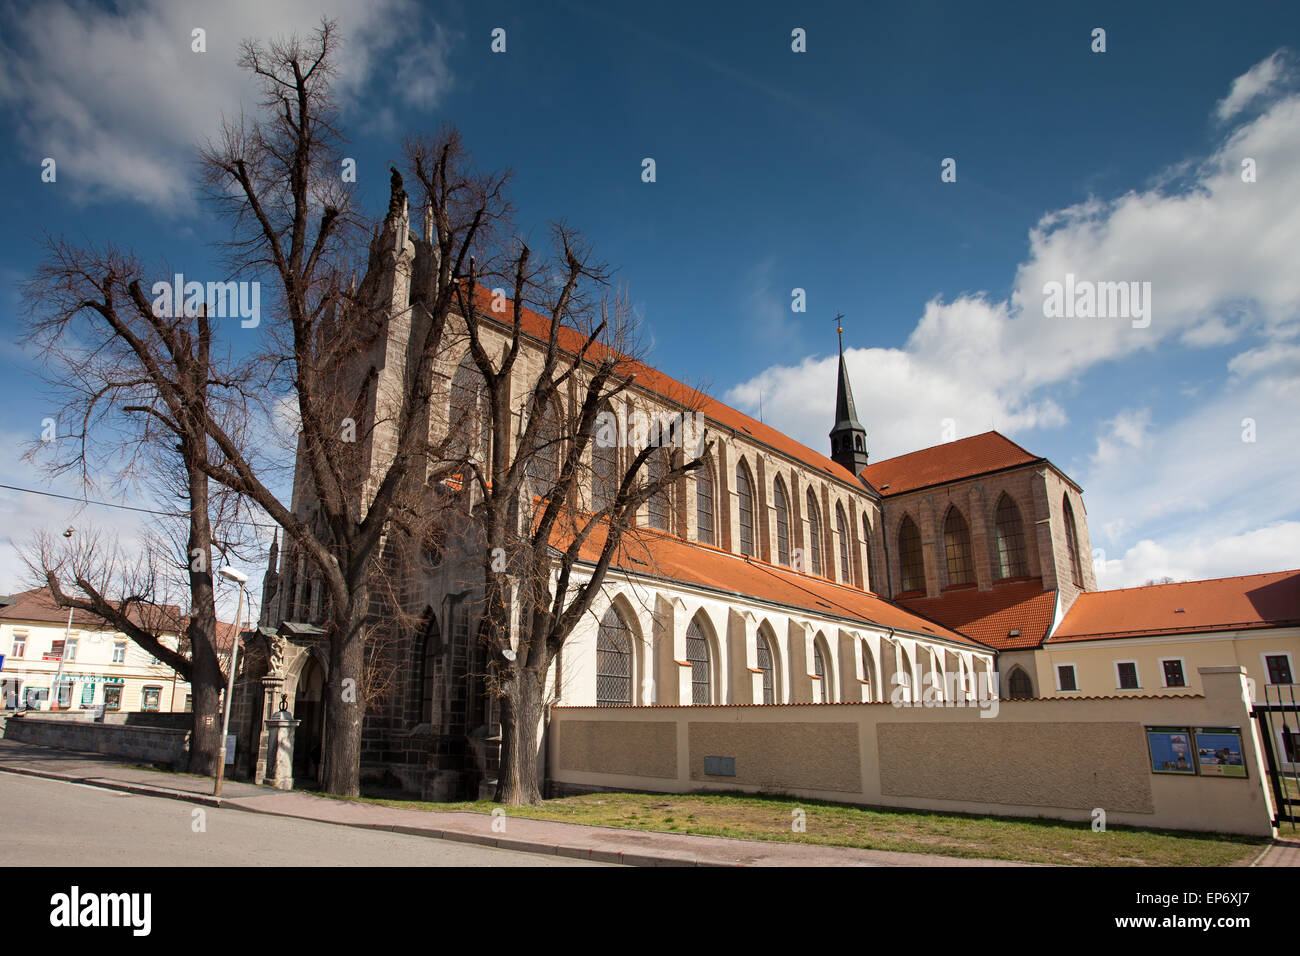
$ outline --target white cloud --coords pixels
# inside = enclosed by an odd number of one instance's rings
[[[1300,446],[1300,275],[1294,261],[1300,232],[1300,94],[1280,94],[1280,58],[1275,55],[1233,84],[1231,117],[1241,113],[1248,101],[1262,110],[1233,130],[1210,156],[1155,178],[1158,185],[1107,200],[1097,198],[1046,214],[1030,231],[1029,255],[1017,268],[1011,296],[1005,302],[971,294],[929,302],[902,349],[851,349],[847,357],[874,461],[943,441],[943,419],[953,419],[958,437],[994,428],[1013,435],[1066,425],[1068,412],[1059,404],[1093,369],[1147,352],[1242,344],[1218,381],[1200,382],[1182,398],[1201,400],[1199,405],[1127,409],[1100,426],[1094,455],[1081,454],[1094,536],[1113,549],[1142,536],[1176,552],[1173,541],[1186,544],[1189,562],[1202,542],[1234,541],[1266,523],[1293,519],[1300,504],[1294,479],[1295,449]],[[727,392],[728,400],[752,411],[761,388],[767,420],[815,448],[823,448],[833,400],[835,357],[809,357],[796,364],[771,367]],[[1095,282],[1150,282],[1153,302],[1150,325],[1142,329],[1127,319],[1045,319],[1043,287],[1068,275]],[[1246,563],[1236,568],[1225,558],[1223,574],[1295,565],[1274,550],[1224,552]],[[1252,184],[1241,180],[1241,159],[1254,158],[1260,176]],[[1243,442],[1246,418],[1253,421],[1257,440]],[[1130,561],[1147,569],[1149,548]]]
[[[441,28],[417,29],[420,8],[411,0],[378,0],[333,8],[317,0],[292,0],[271,4],[253,0],[232,0],[215,6],[198,0],[134,0],[111,10],[78,2],[40,3],[11,18],[0,46],[0,101],[10,110],[34,168],[45,156],[56,159],[60,184],[67,185],[79,199],[127,198],[175,215],[192,207],[194,145],[216,133],[220,117],[256,108],[256,92],[237,63],[241,41],[310,33],[326,12],[337,19],[344,41],[338,60],[337,90],[345,103],[357,100],[372,81],[380,83],[405,106],[431,108],[450,84],[448,35]],[[207,53],[191,52],[191,30],[205,29]]]
[[[1126,551],[1123,557],[1094,563],[1100,588],[1107,589],[1138,586],[1167,577],[1182,581],[1300,568],[1300,521],[1278,523],[1238,534],[1216,539],[1196,538],[1172,540],[1161,543],[1148,539],[1142,539]]]
[[[1217,104],[1216,114],[1220,120],[1227,121],[1236,116],[1252,102],[1269,91],[1283,78],[1285,71],[1285,62],[1280,49],[1267,59],[1257,64],[1246,73],[1234,80],[1228,95]]]

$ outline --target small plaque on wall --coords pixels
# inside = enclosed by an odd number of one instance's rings
[[[704,771],[706,775],[735,777],[735,757],[705,756],[704,761]]]

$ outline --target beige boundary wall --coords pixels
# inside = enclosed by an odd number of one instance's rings
[[[996,717],[982,717],[980,708],[894,707],[887,703],[599,708],[555,706],[548,731],[548,777],[565,788],[619,789],[657,792],[734,791],[779,793],[804,798],[865,805],[1092,821],[1094,807],[1103,809],[1110,824],[1272,836],[1271,811],[1262,755],[1239,667],[1208,667],[1200,669],[1204,696],[999,701]],[[1153,774],[1150,767],[1144,726],[1240,727],[1248,779]],[[735,776],[705,775],[705,757],[733,757]]]

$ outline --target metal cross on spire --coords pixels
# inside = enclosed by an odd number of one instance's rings
[[[842,353],[842,337],[843,333],[842,320],[844,317],[843,313],[838,313],[835,317],[835,321],[837,325],[837,332],[839,339],[839,348]]]

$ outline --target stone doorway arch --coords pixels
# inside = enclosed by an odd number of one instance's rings
[[[294,780],[308,786],[318,785],[322,775],[324,751],[325,710],[328,698],[326,669],[315,653],[308,653],[297,680],[292,714],[300,722],[296,736],[294,750]]]

